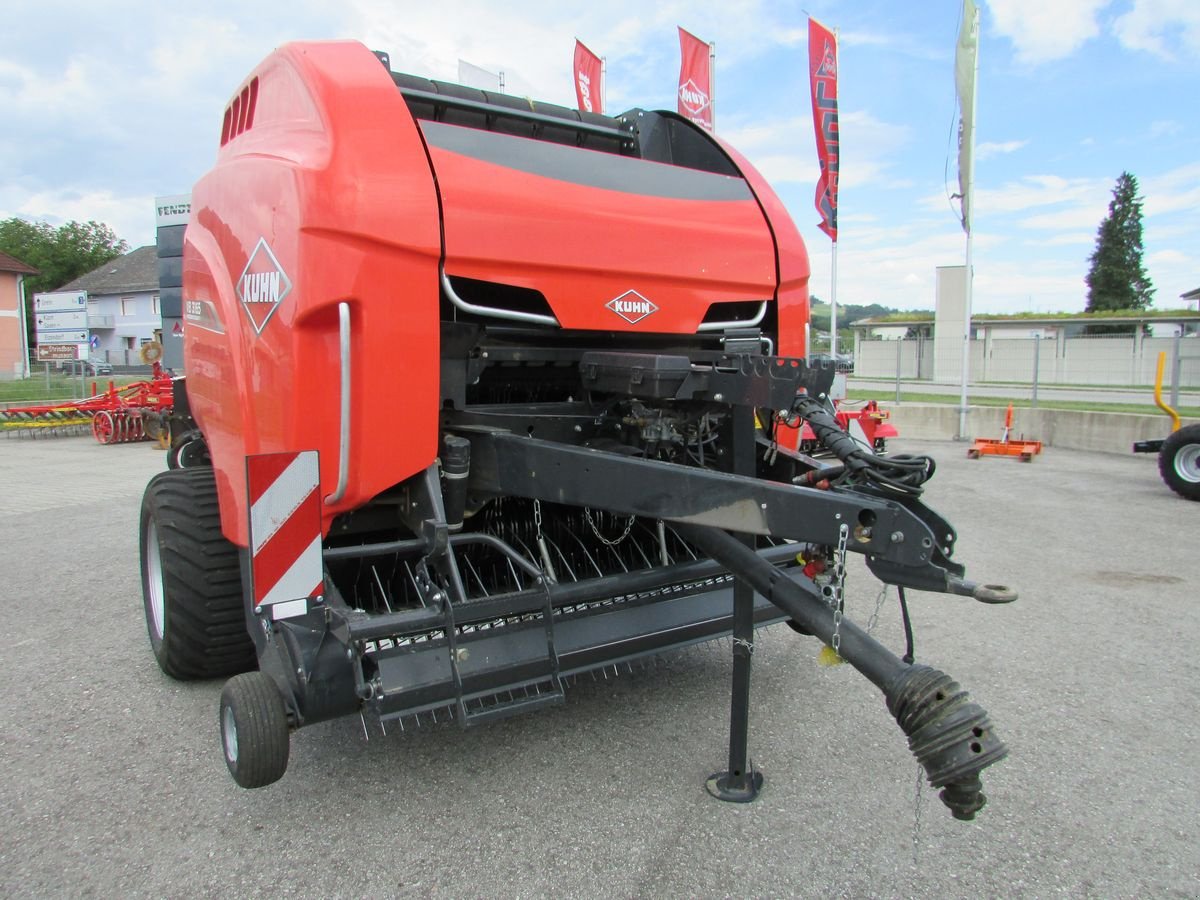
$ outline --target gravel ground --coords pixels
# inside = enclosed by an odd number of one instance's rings
[[[252,793],[235,787],[219,753],[216,711],[220,682],[177,683],[160,674],[150,654],[141,608],[135,537],[141,490],[164,456],[147,444],[101,446],[84,438],[0,439],[0,573],[13,590],[4,616],[0,719],[0,896],[414,896],[1193,897],[1200,895],[1200,799],[1194,776],[1200,757],[1200,618],[1193,577],[1200,505],[1179,500],[1159,481],[1153,458],[1048,450],[1031,465],[1000,459],[967,461],[964,444],[897,441],[892,450],[928,452],[940,462],[926,499],[959,529],[958,555],[973,579],[1013,584],[1022,599],[1000,608],[942,595],[910,594],[920,659],[950,672],[987,709],[1012,755],[984,775],[990,803],[973,823],[955,822],[928,788],[918,792],[917,766],[876,690],[847,666],[819,668],[816,643],[779,626],[763,631],[755,654],[751,750],[767,784],[753,805],[722,804],[705,794],[704,779],[725,762],[730,664],[728,642],[677,655],[647,672],[570,688],[565,706],[467,731],[445,725],[366,739],[358,718],[312,726],[293,735],[290,771],[280,783]],[[863,623],[874,608],[878,587],[857,564],[848,583],[850,615]],[[902,644],[895,603],[887,603],[874,633],[896,649]]]

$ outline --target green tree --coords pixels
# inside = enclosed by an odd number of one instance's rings
[[[1112,310],[1146,309],[1152,302],[1154,289],[1143,265],[1142,199],[1139,195],[1137,178],[1126,171],[1117,178],[1107,215],[1100,224],[1094,251],[1090,258],[1090,269],[1086,277],[1088,289],[1086,312],[1102,312]]]
[[[45,222],[33,222],[14,217],[0,221],[0,250],[38,269],[41,274],[25,278],[25,292],[28,299],[26,310],[30,336],[34,333],[32,296],[36,293],[51,291],[127,252],[128,244],[117,236],[108,225],[91,221],[84,223],[72,221],[56,228]]]

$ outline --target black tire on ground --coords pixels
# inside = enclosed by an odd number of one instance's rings
[[[1200,424],[1194,424],[1182,428],[1172,433],[1164,442],[1159,454],[1159,466],[1161,477],[1166,484],[1179,495],[1190,500],[1200,500]]]
[[[266,786],[280,779],[286,771],[290,748],[288,720],[283,697],[271,678],[262,672],[251,672],[231,677],[222,691],[219,710],[222,746],[227,766],[236,783],[242,787],[251,789]]]
[[[163,672],[177,679],[226,677],[257,668],[255,648],[246,628],[238,549],[222,535],[213,469],[171,469],[155,476],[146,487],[141,509],[139,538],[144,609],[153,654]]]

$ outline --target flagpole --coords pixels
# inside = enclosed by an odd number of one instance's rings
[[[601,111],[602,115],[608,108],[606,92],[607,88],[606,63],[606,56],[601,56]]]
[[[715,132],[715,42],[709,42],[710,56],[709,81],[709,100],[711,127],[713,132]]]
[[[978,74],[979,9],[975,7],[972,28],[976,36],[970,104],[971,115],[967,130],[963,138],[971,164],[968,168],[968,175],[964,190],[964,224],[966,233],[965,260],[965,306],[958,439],[967,440],[967,403],[970,357],[971,322],[973,298],[973,267],[972,260],[973,240],[971,219],[973,212],[974,166],[973,162]]]
[[[832,238],[831,253],[831,334],[830,355],[834,359],[836,371],[837,349],[837,240],[836,236]],[[837,53],[837,47],[838,29],[834,29],[834,52]],[[840,131],[839,133],[839,158],[840,156]],[[835,209],[834,216],[838,215]]]
[[[831,247],[832,262],[831,277],[831,315],[830,319],[831,335],[830,355],[836,361],[837,355],[837,242],[834,238]]]

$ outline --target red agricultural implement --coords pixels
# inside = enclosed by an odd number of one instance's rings
[[[31,436],[68,434],[90,429],[96,440],[103,444],[165,439],[168,435],[168,420],[173,404],[172,379],[155,360],[151,379],[117,387],[110,381],[107,389],[100,393],[93,381],[93,394],[83,399],[57,403],[16,407],[0,411],[0,429],[6,433]]]
[[[929,457],[874,454],[881,413],[839,418],[830,400],[836,362],[809,353],[808,257],[796,227],[764,178],[730,145],[672,112],[635,109],[611,117],[391,72],[386,59],[353,42],[286,44],[249,75],[226,107],[214,167],[194,188],[183,244],[185,378],[175,382],[171,465],[147,484],[140,523],[143,598],[150,643],[159,667],[175,678],[229,677],[218,704],[221,741],[228,770],[240,786],[260,788],[284,776],[293,730],[346,715],[400,723],[442,718],[468,727],[565,702],[570,681],[717,638],[733,636],[729,764],[706,785],[721,800],[751,801],[763,780],[748,758],[750,672],[757,627],[784,622],[826,645],[879,689],[916,757],[954,815],[969,820],[983,805],[981,771],[1007,754],[986,713],[949,675],[891,650],[846,615],[843,589],[851,552],[883,583],[908,588],[1007,603],[1013,591],[970,581],[954,556],[955,528],[921,500],[935,463]],[[802,425],[815,452],[796,450]]]
[[[881,453],[885,451],[887,440],[898,436],[896,428],[888,421],[891,413],[880,409],[876,400],[867,401],[860,409],[853,406],[849,400],[835,401],[835,417],[839,426],[858,442],[862,448]],[[800,429],[798,449],[803,453],[820,454],[821,444],[811,426],[804,422]]]

